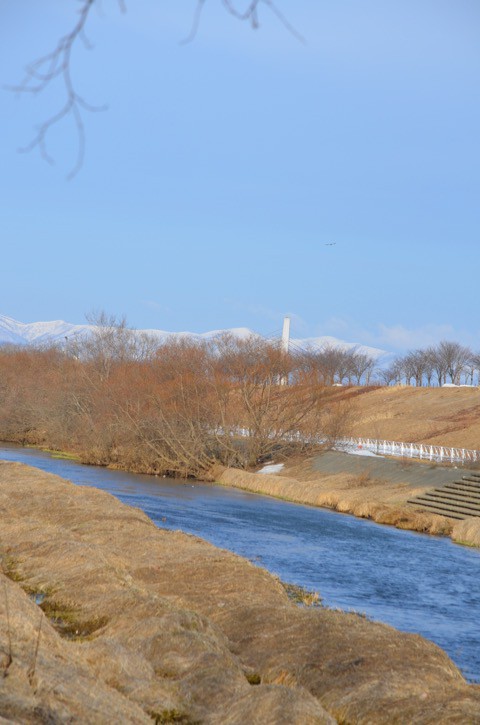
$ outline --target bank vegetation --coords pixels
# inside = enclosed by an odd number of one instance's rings
[[[0,348],[0,439],[73,453],[83,462],[149,473],[203,477],[215,463],[241,468],[248,468],[268,459],[274,451],[277,458],[316,447],[320,437],[327,446],[340,436],[348,433],[352,418],[352,406],[336,400],[335,389],[326,383],[320,357],[313,355],[285,355],[277,344],[252,336],[242,339],[225,333],[205,343],[187,338],[172,338],[162,342],[130,330],[125,323],[102,316],[90,337],[47,348]]]

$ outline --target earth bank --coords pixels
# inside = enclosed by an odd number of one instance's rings
[[[320,465],[323,456],[301,459],[296,462],[289,462],[283,470],[275,474],[247,472],[232,468],[216,467],[211,472],[212,479],[222,484],[302,504],[323,507],[399,528],[437,535],[450,536],[454,542],[480,548],[480,518],[470,517],[461,522],[423,510],[407,501],[435,487],[435,477],[440,482],[454,480],[456,473],[453,469],[430,471],[426,465],[410,462],[386,461],[382,459],[367,459],[368,463],[359,457],[340,453],[329,452],[324,455],[328,463]],[[375,466],[369,471],[370,462],[382,466],[391,464],[396,474],[390,480],[375,477]],[[357,464],[368,465],[366,469],[359,472]],[[415,468],[425,471],[419,474]]]
[[[356,615],[319,608],[298,607],[289,599],[283,586],[273,576],[243,559],[192,536],[158,529],[145,514],[96,489],[81,488],[50,474],[15,463],[0,463],[0,550],[3,572],[0,576],[0,717],[12,722],[100,722],[311,723],[354,722],[480,723],[480,686],[468,685],[444,651],[419,636],[406,634]]]

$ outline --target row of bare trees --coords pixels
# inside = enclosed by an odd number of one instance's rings
[[[343,394],[324,384],[327,377],[313,357],[287,356],[275,345],[254,337],[242,340],[226,334],[208,343],[198,343],[188,339],[163,342],[132,332],[125,323],[104,318],[89,338],[69,342],[62,348],[0,348],[0,438],[78,453],[82,461],[138,471],[162,474],[205,476],[214,463],[244,467],[250,467],[270,457],[304,449],[322,436],[330,443],[336,437],[348,433],[349,405],[340,399]]]
[[[375,358],[355,348],[347,349],[327,345],[322,348],[302,351],[294,351],[297,367],[305,373],[315,378],[324,385],[345,384],[353,385],[370,384],[375,370]]]
[[[480,353],[474,353],[471,349],[456,342],[442,341],[438,345],[410,351],[406,355],[396,358],[389,367],[378,372],[383,383],[388,385],[394,383],[421,386],[452,384],[456,385],[465,384],[469,385],[480,384]]]
[[[449,384],[480,385],[480,354],[457,342],[441,341],[438,345],[410,351],[406,354],[398,357],[387,367],[377,366],[375,358],[355,348],[349,350],[327,346],[322,349],[294,353],[297,358],[298,366],[326,385],[340,384],[357,385],[379,384],[383,385],[402,384],[420,386],[431,386]]]

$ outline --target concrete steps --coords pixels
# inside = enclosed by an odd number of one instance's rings
[[[459,491],[464,492],[468,496],[480,500],[480,490],[473,487],[469,487],[461,485],[459,481],[458,485],[452,484],[447,484],[443,487],[445,491]]]
[[[480,474],[468,474],[461,479],[424,493],[407,501],[420,509],[452,518],[461,520],[471,516],[480,517]]]

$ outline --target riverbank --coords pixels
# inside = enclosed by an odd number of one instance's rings
[[[288,464],[278,474],[252,473],[230,468],[216,467],[211,474],[218,483],[296,503],[323,507],[397,528],[435,535],[448,536],[456,543],[469,546],[480,547],[480,518],[469,518],[461,522],[424,511],[406,501],[430,490],[434,484],[415,485],[408,480],[412,473],[409,466],[405,473],[405,481],[400,480],[390,481],[373,477],[368,471],[358,474],[352,471],[344,471],[337,473],[325,473],[318,470],[313,457]]]
[[[401,529],[434,535],[450,537],[454,543],[480,549],[480,518],[471,517],[462,521],[431,513],[409,503],[407,501],[455,478],[455,467],[443,467],[419,461],[390,459],[382,457],[365,457],[330,451],[313,456],[290,459],[276,475],[254,473],[239,469],[230,469],[218,464],[207,470],[201,480],[225,485],[295,503],[325,508]],[[96,465],[106,469],[137,473],[146,472],[111,464],[88,463],[74,454],[31,445],[27,447],[48,453],[53,458],[75,461],[84,465]],[[335,457],[344,459],[342,464],[332,461]],[[358,471],[360,461],[365,465],[365,470]]]
[[[4,463],[0,465],[0,547],[4,574],[0,577],[0,715],[17,723],[74,718],[82,721],[250,723],[416,722],[421,723],[480,722],[480,687],[469,685],[443,651],[417,635],[404,634],[360,616],[319,608],[297,607],[276,578],[247,561],[189,535],[158,529],[145,514],[98,490],[77,487],[61,479],[20,464]]]

